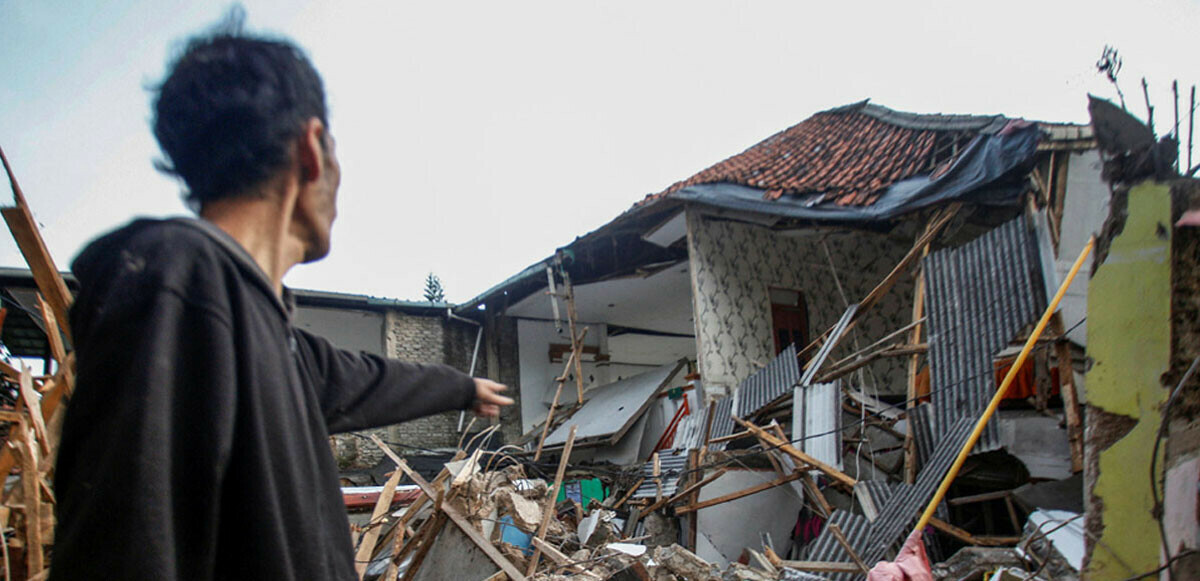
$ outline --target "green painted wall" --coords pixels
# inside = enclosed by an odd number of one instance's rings
[[[1160,422],[1160,407],[1168,394],[1159,382],[1170,361],[1170,263],[1171,203],[1168,185],[1149,183],[1134,187],[1129,194],[1128,219],[1122,233],[1112,241],[1109,254],[1090,282],[1088,301],[1088,353],[1094,362],[1086,378],[1088,405],[1136,420],[1135,428],[1109,448],[1100,452],[1093,493],[1103,501],[1103,535],[1095,542],[1086,578],[1097,580],[1120,579],[1157,568],[1161,548],[1159,530],[1150,513],[1152,502],[1149,486],[1151,453]]]

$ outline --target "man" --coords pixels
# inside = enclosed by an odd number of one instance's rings
[[[303,53],[287,42],[220,33],[193,40],[172,67],[156,98],[154,131],[168,161],[161,167],[182,179],[201,219],[138,220],[91,243],[72,264],[82,288],[70,315],[77,352],[78,384],[65,419],[55,481],[59,512],[51,579],[184,579],[355,580],[351,539],[327,435],[394,423],[447,410],[472,408],[489,417],[513,401],[499,394],[506,387],[441,366],[411,364],[341,350],[291,324],[290,297],[281,280],[294,265],[318,260],[328,254],[340,172],[329,127],[321,80]]]

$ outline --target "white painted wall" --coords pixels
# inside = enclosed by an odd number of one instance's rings
[[[352,351],[362,351],[382,356],[386,355],[384,345],[384,314],[378,312],[301,306],[296,309],[293,320],[295,326],[325,338],[340,348]]]
[[[745,547],[761,550],[760,532],[768,532],[777,548],[786,547],[803,502],[792,487],[784,485],[698,511],[697,555],[723,569],[738,558]],[[699,500],[703,501],[748,488],[778,478],[774,471],[732,470],[700,489]]]
[[[1059,251],[1055,264],[1055,268],[1058,279],[1052,286],[1056,289],[1063,280],[1090,237],[1099,231],[1109,212],[1110,192],[1108,186],[1100,178],[1101,162],[1098,152],[1093,150],[1081,153],[1072,153],[1069,158]],[[1064,322],[1068,329],[1086,318],[1086,298],[1092,260],[1088,259],[1074,280],[1061,304]],[[1078,345],[1086,345],[1086,323],[1082,323],[1067,336]]]
[[[527,432],[544,420],[553,397],[556,384],[554,380],[562,373],[566,362],[551,363],[548,354],[550,343],[570,344],[570,333],[565,324],[561,334],[556,330],[554,323],[547,321],[519,319],[517,323],[522,424],[522,431]],[[584,342],[585,346],[601,347],[601,338],[607,334],[606,324],[588,323],[589,330]],[[582,363],[585,389],[594,384],[599,372],[595,363],[586,360]],[[577,397],[577,388],[573,379],[564,386],[563,394],[564,402]],[[608,375],[609,370],[603,372]]]

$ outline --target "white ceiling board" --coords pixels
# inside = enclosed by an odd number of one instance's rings
[[[590,390],[585,395],[587,401],[573,416],[545,438],[544,446],[554,446],[564,444],[572,426],[577,426],[576,441],[609,437],[619,439],[646,410],[650,400],[661,388],[684,368],[684,361],[679,361],[652,370],[645,373]]]
[[[574,286],[578,322],[601,322],[614,325],[689,335],[694,333],[692,317],[691,284],[687,261],[673,265],[647,277],[630,277]],[[553,318],[550,301],[543,288],[508,308],[504,313],[509,316],[546,319]],[[566,309],[564,304],[560,304],[560,312],[565,317]]]

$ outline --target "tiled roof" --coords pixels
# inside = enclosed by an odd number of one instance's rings
[[[1008,120],[1004,116],[924,115],[894,111],[864,101],[817,114],[659,193],[648,196],[646,201],[666,196],[689,186],[714,183],[732,183],[763,190],[765,199],[777,199],[783,195],[812,196],[811,204],[829,201],[842,205],[870,205],[889,185],[913,176],[945,167],[976,134],[998,131]]]

